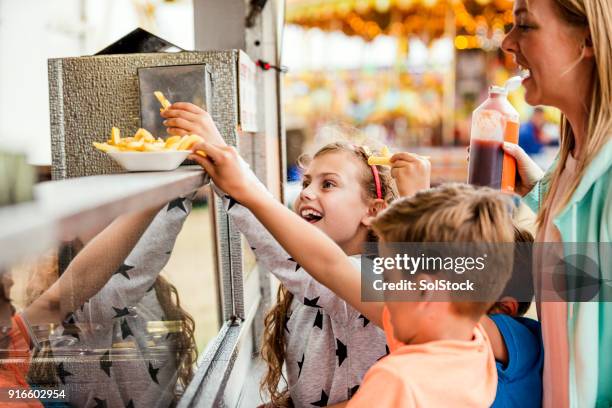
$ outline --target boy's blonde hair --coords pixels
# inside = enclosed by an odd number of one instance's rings
[[[511,209],[513,205],[510,197],[489,188],[477,188],[464,184],[447,184],[436,188],[419,192],[413,196],[397,200],[375,218],[372,227],[376,234],[386,243],[414,243],[421,242],[444,243],[456,242],[485,244],[512,243],[514,238]],[[455,310],[461,314],[477,317],[485,313],[502,292],[511,275],[512,263],[502,257],[492,257],[487,263],[488,267],[481,273],[472,272],[470,278],[478,288],[486,288],[486,293],[481,290],[480,297],[491,298],[491,302],[457,300],[452,292]],[[491,271],[495,270],[495,277],[487,276]]]

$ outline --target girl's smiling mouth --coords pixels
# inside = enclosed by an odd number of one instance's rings
[[[313,224],[319,221],[323,218],[323,214],[320,212],[310,207],[305,207],[301,209],[299,213],[302,218],[308,222],[312,224]]]

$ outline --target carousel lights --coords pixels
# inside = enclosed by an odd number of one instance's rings
[[[457,32],[464,37],[455,41],[457,49],[481,48],[487,51],[500,47],[505,27],[513,21],[512,2],[507,0],[338,0],[327,2],[320,0],[309,1],[303,0],[295,0],[289,3],[288,21],[307,27],[317,27],[325,31],[334,30],[341,30],[347,35],[355,35],[370,40],[381,34],[396,36],[404,36],[422,32],[424,38],[435,39],[445,35],[445,20],[448,15],[448,7],[452,8]],[[480,7],[480,12],[473,14],[474,6]]]

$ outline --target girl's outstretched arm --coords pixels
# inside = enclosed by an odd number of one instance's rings
[[[70,264],[62,276],[45,292],[28,307],[23,313],[30,324],[59,323],[71,312],[97,293],[102,288],[118,269],[136,244],[148,226],[160,209],[158,206],[135,213],[120,216],[99,234],[89,242]]]
[[[324,233],[308,223],[272,197],[258,185],[250,182],[247,174],[240,166],[237,152],[232,147],[218,146],[204,142],[194,146],[193,150],[205,150],[207,157],[193,154],[189,157],[201,164],[219,187],[252,212],[291,256],[299,264],[321,283],[326,286],[375,324],[382,326],[381,320],[383,304],[379,302],[361,302],[361,280],[360,271],[354,267],[340,247]]]

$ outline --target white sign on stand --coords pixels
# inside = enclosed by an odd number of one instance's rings
[[[247,55],[241,52],[239,58],[239,78],[238,82],[239,88],[239,104],[240,108],[239,117],[240,129],[244,132],[258,132],[257,119],[256,77],[257,68]]]

